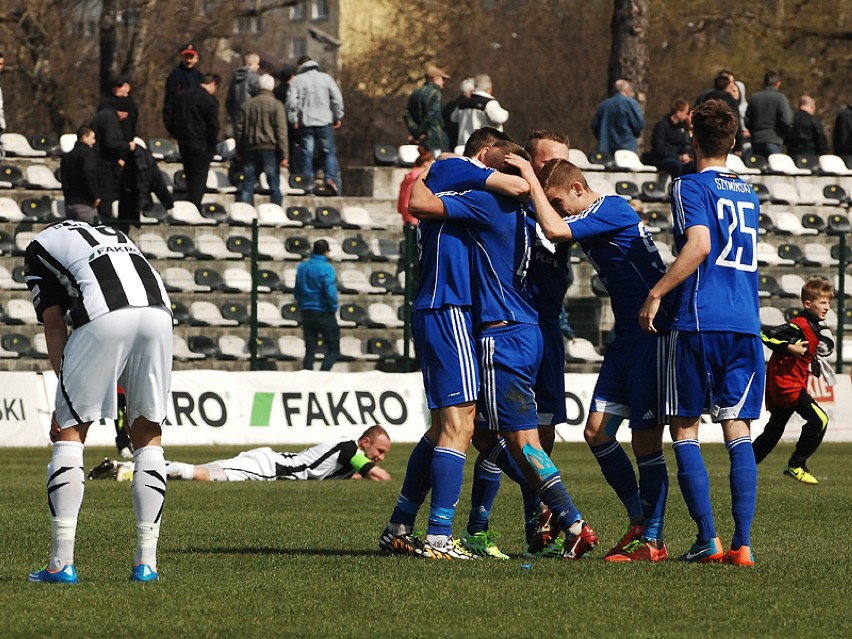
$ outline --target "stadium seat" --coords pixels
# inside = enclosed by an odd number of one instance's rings
[[[798,236],[809,235],[817,235],[819,231],[812,228],[805,228],[802,224],[800,217],[796,214],[789,211],[776,211],[771,213],[767,213],[773,220],[775,227],[775,233],[780,234],[790,234]]]
[[[250,293],[252,289],[252,274],[245,268],[236,266],[225,269],[223,276],[223,280],[226,287],[230,289],[235,289],[244,293]]]
[[[397,163],[403,167],[413,167],[420,155],[419,148],[417,144],[406,144],[398,147],[397,156],[398,158]]]
[[[379,360],[378,356],[367,352],[366,345],[360,338],[352,336],[345,336],[340,338],[340,352],[342,361],[352,361]]]
[[[232,137],[230,137],[218,142],[216,146],[216,152],[213,160],[222,161],[230,161],[236,158],[236,140]]]
[[[825,188],[815,182],[807,180],[801,180],[798,183],[799,204],[814,204],[822,206],[837,206],[841,204],[836,198],[825,197]]]
[[[188,235],[182,234],[175,234],[168,237],[166,241],[168,249],[174,252],[182,253],[186,258],[203,259],[213,259],[211,255],[205,253],[196,248],[194,241]]]
[[[28,246],[35,236],[36,234],[32,229],[31,224],[23,224],[16,227],[14,241],[15,245],[12,251],[12,255],[24,255]]]
[[[14,266],[11,271],[0,263],[0,289],[11,290],[26,290],[27,288],[26,284],[22,276],[26,268],[22,265]]]
[[[769,297],[773,296],[780,297],[783,293],[781,286],[773,276],[766,274],[760,274],[758,284],[758,293],[759,297]]]
[[[3,351],[17,353],[19,357],[25,358],[32,357],[34,351],[29,338],[25,335],[18,333],[8,333],[3,335],[0,343]]]
[[[179,169],[174,171],[172,178],[173,192],[185,193],[187,190],[186,178],[186,174],[183,169]]]
[[[802,247],[803,259],[802,264],[806,266],[831,267],[837,266],[839,261],[831,255],[830,250],[826,245],[814,242],[815,243],[807,243]]]
[[[845,234],[852,231],[852,225],[851,225],[847,214],[833,214],[828,216],[827,221],[827,234]]]
[[[293,259],[300,260],[305,259],[312,253],[312,244],[306,237],[298,236],[290,236],[285,239],[284,244],[284,248],[287,255],[287,259]]]
[[[779,283],[781,290],[781,297],[790,298],[800,298],[801,290],[805,283],[805,280],[799,274],[785,274],[781,276]]]
[[[47,157],[46,151],[33,149],[26,137],[19,133],[3,133],[0,136],[0,143],[3,147],[6,154],[10,156],[27,157]]]
[[[358,206],[344,206],[341,211],[341,226],[345,229],[386,229],[387,225],[382,224],[375,222],[369,212],[365,208]]]
[[[240,323],[236,320],[224,318],[219,308],[211,302],[207,301],[193,301],[190,306],[190,314],[194,321],[203,325],[220,326],[235,326]]]
[[[181,259],[186,256],[185,252],[172,250],[160,234],[155,232],[146,232],[140,234],[135,242],[144,255],[150,259]]]
[[[657,167],[650,165],[644,164],[641,160],[638,154],[634,151],[626,149],[619,149],[614,152],[613,157],[614,165],[611,170],[624,171],[638,173],[652,173],[658,171]]]
[[[826,229],[826,222],[822,217],[814,213],[809,213],[802,216],[801,222],[803,227],[817,230],[818,233]]]
[[[401,328],[404,324],[398,317],[394,308],[387,304],[383,303],[370,303],[367,309],[368,317],[373,327]]]
[[[195,325],[195,323],[188,308],[185,303],[179,300],[173,299],[171,301],[171,309],[174,325]]]
[[[288,292],[292,292],[292,289],[288,290],[282,286],[281,280],[276,272],[270,269],[259,269],[258,274],[258,292],[271,292],[275,291]]]
[[[770,193],[768,189],[765,184],[758,182],[751,182],[752,189],[761,204],[766,203],[770,201]]]
[[[340,293],[354,294],[361,293],[382,294],[386,292],[383,288],[372,286],[366,274],[360,271],[352,269],[344,269],[339,273],[338,280],[338,289]]]
[[[26,167],[26,174],[24,186],[31,189],[61,190],[62,186],[48,166],[39,164],[34,164]]]
[[[206,335],[193,335],[188,337],[187,342],[189,350],[194,353],[199,354],[208,359],[219,359],[221,355],[217,343],[210,337]]]
[[[375,355],[377,359],[398,359],[402,356],[397,350],[392,340],[380,337],[375,337],[367,339],[367,352],[372,355]]]
[[[584,151],[574,148],[569,148],[569,161],[579,168],[584,171],[602,171],[606,168],[604,164],[597,164],[590,161]]]
[[[5,231],[0,230],[0,255],[9,255],[18,254],[18,250],[16,244],[15,239]]]
[[[11,350],[6,348],[6,336],[5,334],[1,340],[0,338],[0,359],[11,359],[20,357],[20,353],[15,350]],[[10,334],[13,335],[18,335],[16,334]]]
[[[285,325],[297,325],[301,324],[301,309],[294,303],[289,303],[281,306],[280,313],[280,317],[288,323]]]
[[[276,361],[284,359],[283,355],[279,349],[276,340],[275,340],[268,336],[258,336],[256,339],[256,351],[258,359],[273,361]]]
[[[671,231],[671,224],[670,213],[664,211],[652,210],[647,213],[648,221],[648,228],[652,233],[667,232]]]
[[[596,165],[600,165],[604,166],[605,170],[613,170],[614,166],[614,160],[611,154],[608,153],[599,149],[596,149],[587,154],[589,162]]]
[[[228,220],[233,225],[250,226],[256,220],[260,223],[257,211],[253,205],[243,202],[231,202],[228,207]]]
[[[759,266],[791,266],[795,265],[795,261],[781,257],[778,252],[778,248],[774,245],[764,241],[760,241],[757,245],[756,255]]]
[[[12,298],[7,301],[6,311],[7,323],[14,324],[32,324],[34,325],[38,323],[35,311],[31,299],[27,298]]]
[[[773,153],[767,159],[769,173],[776,174],[794,176],[810,175],[813,172],[809,169],[804,169],[797,167],[792,157],[783,153]]]
[[[586,178],[589,185],[590,189],[598,193],[606,195],[616,195],[616,188],[614,182],[607,176],[598,172],[597,174],[587,174]]]
[[[771,306],[761,306],[759,310],[760,322],[763,329],[779,326],[787,322],[783,312],[778,308]]]
[[[374,147],[374,154],[373,152],[374,161],[377,166],[392,166],[396,164],[398,157],[397,148],[391,145],[385,144],[376,144]]]
[[[593,344],[584,338],[575,338],[566,342],[566,362],[571,363],[584,363],[588,362],[595,363],[601,362],[603,358],[596,350]]]
[[[192,274],[186,269],[182,267],[167,267],[160,272],[165,285],[167,292],[171,293],[176,292],[198,292],[207,290],[206,288],[198,287],[194,282]]]
[[[251,241],[249,238],[239,235],[231,235],[225,241],[225,246],[230,253],[232,258],[250,259],[252,254],[252,246]],[[260,259],[271,259],[267,256]]]
[[[202,216],[197,207],[191,202],[183,200],[174,201],[174,207],[171,211],[170,218],[170,222],[177,224],[194,225],[216,225],[216,220],[206,218]]]
[[[822,173],[827,175],[848,176],[852,175],[852,169],[848,168],[840,156],[828,154],[819,157],[818,162],[819,168]]]
[[[27,219],[32,221],[43,222],[53,221],[56,219],[53,214],[52,199],[47,195],[37,198],[24,198],[21,203],[21,209]]]
[[[290,174],[287,183],[289,189],[288,193],[293,195],[306,194],[313,190],[313,184],[310,183],[307,176],[299,174]]]
[[[206,182],[206,191],[209,193],[221,193],[225,194],[234,193],[237,191],[237,187],[231,184],[226,173],[220,169],[211,169],[208,170]]]
[[[179,153],[178,149],[171,140],[163,138],[151,138],[148,142],[148,148],[155,159],[162,160],[169,162],[175,162],[179,161]]]
[[[797,168],[811,171],[811,173],[820,173],[821,171],[819,167],[819,161],[817,156],[812,154],[799,154],[792,157]]]
[[[18,204],[14,199],[7,197],[0,197],[0,221],[5,222],[17,223],[24,220],[24,215]]]
[[[313,224],[314,218],[309,208],[305,206],[289,206],[286,210],[286,217],[289,221],[291,225],[308,226]]]
[[[203,217],[212,220],[218,224],[228,222],[228,213],[224,205],[218,202],[203,202],[200,212]]]
[[[232,320],[242,325],[247,325],[250,323],[251,319],[246,305],[235,301],[225,301],[220,306],[220,311],[223,318],[227,320]]]
[[[38,151],[39,150],[44,151],[49,156],[57,157],[61,155],[62,151],[58,141],[54,136],[43,134],[36,134],[31,137],[29,141],[32,148]]]
[[[401,259],[400,245],[398,240],[390,239],[382,237],[375,237],[371,242],[371,249],[376,259],[380,261],[397,261]]]
[[[278,307],[268,301],[262,300],[257,302],[257,320],[259,326],[283,327],[286,326],[297,326],[298,322],[283,318]]]
[[[313,223],[317,228],[330,228],[341,225],[341,214],[337,208],[329,206],[316,207]]]
[[[240,256],[230,251],[222,237],[214,233],[207,232],[198,234],[196,239],[198,251],[218,260],[238,259]]]
[[[801,248],[797,244],[783,243],[778,248],[778,254],[780,258],[786,261],[791,261],[795,264],[805,265]]]
[[[75,133],[66,133],[61,135],[59,139],[59,143],[60,149],[63,154],[72,151],[77,141],[77,137]]]
[[[361,326],[359,327],[369,326],[370,322],[366,309],[359,305],[354,303],[340,305],[339,313],[340,325],[346,327],[350,327]]]
[[[264,260],[276,260],[299,259],[288,253],[285,249],[284,245],[280,239],[272,234],[264,233],[259,233],[258,238],[258,252]]]
[[[25,182],[23,173],[19,167],[11,164],[2,164],[0,167],[0,180],[10,183],[14,187],[23,187]]]
[[[154,203],[147,208],[145,208],[140,210],[140,222],[144,224],[154,224],[167,223],[169,216],[169,211],[160,203]]]
[[[847,205],[852,204],[852,200],[847,195],[846,191],[840,185],[834,184],[826,185],[823,189],[823,196],[827,199],[835,200],[837,205]]]
[[[269,202],[259,204],[257,208],[258,222],[261,226],[302,226],[301,222],[290,220],[284,210],[280,205]]]
[[[638,187],[634,182],[627,180],[618,180],[615,185],[616,193],[628,200],[640,197],[640,192]]]
[[[761,173],[768,172],[768,163],[765,157],[754,153],[743,154],[742,159],[745,165],[749,168],[757,170]]]
[[[404,290],[396,276],[384,271],[373,271],[370,275],[369,281],[372,286],[385,289],[388,294],[402,294]]]
[[[739,175],[749,175],[760,174],[760,170],[746,166],[740,156],[731,153],[727,155],[726,165],[729,170]]]
[[[206,286],[212,291],[217,291],[227,293],[236,293],[240,292],[239,290],[227,285],[217,270],[208,267],[197,269],[194,274],[194,281],[199,286]]]
[[[662,184],[658,181],[651,180],[642,182],[640,197],[641,200],[647,202],[666,202],[670,200],[669,190],[665,184]]]
[[[278,342],[279,350],[284,358],[291,361],[302,360],[305,355],[305,344],[303,338],[295,335],[286,335],[279,337]]]
[[[777,182],[768,187],[770,197],[770,201],[774,204],[785,204],[794,205],[805,204],[795,185],[787,182]]]
[[[173,335],[173,357],[178,360],[184,360],[182,361],[204,359],[206,355],[202,352],[193,352],[189,347],[186,340],[181,336],[175,333]]]
[[[342,240],[341,244],[344,254],[354,257],[359,260],[368,261],[372,260],[374,256],[368,244],[360,234],[359,235],[346,237]]]

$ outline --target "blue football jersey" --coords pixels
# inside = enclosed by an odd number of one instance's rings
[[[487,167],[475,159],[464,157],[453,157],[438,160],[430,166],[425,182],[432,192],[438,194],[446,191],[461,192],[472,190],[484,190],[486,181],[495,170]]]
[[[723,168],[712,168],[674,180],[672,192],[673,233],[678,251],[686,242],[686,230],[693,226],[706,226],[710,231],[711,251],[695,272],[682,283],[672,328],[689,331],[726,331],[756,335],[760,334],[757,254],[759,201],[751,186]]]
[[[633,208],[621,196],[604,196],[596,200],[589,208],[577,215],[565,218],[574,238],[582,247],[610,295],[610,300],[615,319],[614,337],[622,342],[653,337],[640,327],[638,320],[640,310],[650,290],[665,274],[666,268],[650,233]],[[654,324],[661,333],[667,330],[671,318],[667,304],[662,304]]]
[[[557,323],[562,310],[565,295],[573,279],[570,262],[570,244],[566,242],[555,244],[546,238],[541,228],[531,215],[527,219],[531,240],[531,257],[527,279],[532,298],[533,305],[539,316],[539,323]]]
[[[484,191],[470,191],[463,193],[446,193],[441,196],[448,215],[453,221],[465,224],[470,240],[470,262],[474,324],[475,330],[483,323],[502,321],[537,324],[537,314],[531,304],[531,297],[526,281],[530,252],[530,239],[523,205],[513,199]]]

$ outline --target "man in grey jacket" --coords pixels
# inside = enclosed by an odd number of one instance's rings
[[[791,129],[793,122],[793,113],[787,98],[779,90],[781,83],[781,77],[777,72],[767,71],[764,76],[764,89],[754,94],[750,99],[745,118],[746,128],[751,132],[753,152],[766,158],[772,154],[781,153],[784,140]]]
[[[279,164],[286,167],[288,145],[287,122],[283,104],[272,94],[276,83],[271,75],[265,74],[258,78],[258,94],[244,103],[237,117],[235,125],[235,135],[238,157],[242,162],[244,177],[238,197],[239,201],[253,204],[253,192],[257,181],[259,169],[265,173],[270,186],[270,198],[273,203],[281,205],[282,201]],[[279,163],[277,156],[282,158]]]
[[[313,159],[315,146],[319,146],[326,186],[339,196],[342,191],[342,182],[334,144],[333,129],[340,128],[344,112],[344,107],[342,95],[335,81],[327,74],[319,70],[319,64],[307,56],[302,56],[299,60],[299,66],[288,91],[286,107],[288,120],[299,133],[301,138],[302,164],[307,184],[313,185]]]

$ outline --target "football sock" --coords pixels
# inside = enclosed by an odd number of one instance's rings
[[[166,467],[162,447],[149,445],[134,451],[134,476],[131,490],[137,526],[137,547],[134,559],[134,565],[146,564],[156,569],[156,551],[166,489]]]
[[[561,479],[558,471],[549,476],[537,487],[536,491],[541,500],[552,510],[552,517],[560,529],[569,530],[575,523],[582,519],[581,515],[574,505],[570,496]]]
[[[658,541],[663,539],[663,531],[664,515],[669,486],[669,479],[665,460],[662,450],[649,455],[637,457],[637,464],[639,472],[639,488],[643,510],[645,528],[643,534],[643,538],[649,541]]]
[[[698,543],[705,543],[717,537],[713,518],[709,492],[709,479],[697,439],[687,439],[672,443],[678,468],[678,482],[690,515],[696,523],[698,528],[697,538]]]
[[[448,448],[435,446],[431,469],[432,483],[431,503],[428,522],[427,535],[440,536],[451,536],[453,521],[462,486],[464,465],[466,457],[465,453]]]
[[[392,534],[406,534],[411,532],[419,509],[431,487],[431,469],[435,446],[425,435],[413,449],[408,461],[406,473],[397,503],[390,518],[390,523],[402,527],[399,532],[392,530]]]
[[[467,527],[467,531],[472,534],[488,529],[490,513],[492,507],[500,486],[501,470],[481,452],[477,457],[474,469],[471,497],[471,505]]]
[[[181,462],[174,462],[166,461],[166,472],[169,479],[192,480],[194,477],[195,469],[195,465]]]
[[[732,500],[732,511],[735,527],[730,547],[735,550],[744,545],[751,546],[750,534],[755,511],[757,486],[757,467],[751,441],[750,436],[744,436],[726,443],[730,459],[730,484]]]
[[[61,441],[54,444],[51,459],[47,468],[47,491],[51,525],[51,536],[52,546],[48,569],[56,572],[66,565],[74,563],[74,550],[77,520],[83,499],[85,486],[85,477],[83,465],[83,447],[82,443]]]
[[[635,473],[631,461],[617,440],[603,444],[589,447],[598,462],[605,479],[615,492],[626,508],[629,518],[634,521],[641,517],[643,512]]]

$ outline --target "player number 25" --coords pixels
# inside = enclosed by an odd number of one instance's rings
[[[729,217],[728,239],[726,245],[720,253],[715,263],[720,266],[749,272],[753,272],[757,270],[756,246],[758,233],[756,227],[752,227],[747,224],[747,211],[753,211],[755,205],[751,202],[741,201],[735,203],[731,200],[722,198],[717,203],[717,219],[722,220]]]

